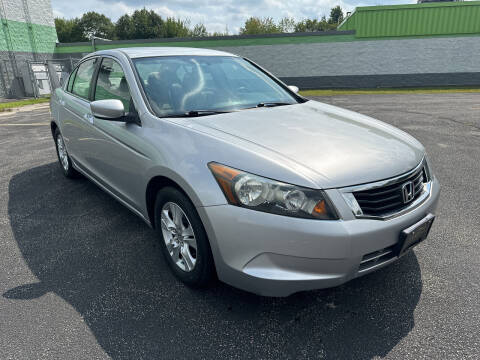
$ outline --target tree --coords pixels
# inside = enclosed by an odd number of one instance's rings
[[[115,29],[116,37],[121,40],[132,39],[133,39],[134,33],[134,28],[133,24],[132,19],[128,14],[125,14],[118,19],[115,25]]]
[[[279,28],[275,23],[271,17],[261,18],[255,17],[251,17],[247,19],[244,25],[240,30],[240,34],[243,35],[266,34],[277,33],[281,32]]]
[[[191,28],[189,20],[171,17],[164,20],[161,16],[153,11],[145,8],[136,11],[131,15],[125,14],[119,18],[114,25],[105,15],[94,12],[87,12],[80,18],[71,19],[55,18],[55,24],[59,42],[70,42],[87,41],[93,36],[111,39],[142,39],[157,38],[223,36],[229,35],[228,28],[223,32],[216,32],[209,34],[204,24],[200,23]],[[305,19],[296,23],[294,19],[289,17],[284,17],[276,23],[272,17],[251,17],[245,21],[244,25],[240,30],[241,35],[265,34],[299,32],[307,32],[326,31],[334,29],[343,21],[344,16],[340,5],[331,9],[328,21],[324,15],[321,19]]]
[[[55,25],[59,42],[75,42],[84,41],[89,40],[84,37],[80,28],[78,24],[79,20],[78,18],[72,19],[55,18]]]
[[[82,33],[85,38],[90,39],[94,36],[104,38],[111,39],[114,37],[115,29],[114,25],[109,18],[102,14],[97,13],[92,11],[87,13],[83,14],[78,23],[78,25]]]
[[[333,24],[337,25],[341,23],[342,22],[344,17],[343,12],[340,6],[335,6],[337,7],[332,8],[330,13],[330,17],[328,21],[329,24]]]
[[[336,28],[337,24],[331,24],[327,21],[325,16],[323,16],[320,20],[316,19],[305,19],[295,24],[295,32],[308,32],[327,31]]]
[[[163,32],[164,22],[160,15],[151,10],[149,11],[145,9],[137,10],[132,14],[131,19],[132,32],[131,39],[138,39],[159,38],[163,36]]]
[[[293,18],[285,17],[279,21],[279,22],[277,26],[280,32],[285,33],[289,33],[294,31],[295,29],[295,21]]]
[[[309,32],[320,31],[318,21],[317,19],[312,19],[314,20],[309,19],[305,19],[295,24],[295,32]]]
[[[163,37],[169,38],[178,37],[188,37],[191,33],[189,29],[189,21],[187,20],[176,19],[171,17],[165,21],[163,29]]]
[[[190,36],[193,37],[204,37],[208,36],[208,33],[204,24],[196,24],[193,29],[193,30],[190,31]]]

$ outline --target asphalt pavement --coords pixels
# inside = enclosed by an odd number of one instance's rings
[[[48,106],[28,106],[17,112],[0,113],[0,359],[305,359],[309,358],[328,359],[479,359],[480,352],[480,94],[360,95],[326,97],[317,99],[379,118],[408,132],[425,144],[434,171],[442,183],[441,201],[430,237],[412,252],[392,265],[336,288],[298,293],[286,298],[264,298],[218,283],[205,290],[192,290],[179,283],[170,273],[162,258],[156,235],[138,218],[86,179],[69,180],[63,177],[59,168],[50,131]]]

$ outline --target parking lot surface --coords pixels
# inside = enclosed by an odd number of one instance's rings
[[[322,101],[355,110],[390,123],[412,134],[426,146],[434,171],[442,183],[442,194],[436,220],[429,238],[401,260],[386,268],[336,288],[299,293],[286,298],[263,298],[219,283],[205,290],[190,290],[174,279],[162,258],[157,236],[140,220],[86,179],[70,180],[63,177],[59,168],[50,132],[48,106],[25,107],[20,112],[0,113],[0,359],[181,359],[282,359],[286,358],[367,359],[375,358],[402,359],[479,359],[480,353],[480,94],[415,95],[358,95],[317,98]]]

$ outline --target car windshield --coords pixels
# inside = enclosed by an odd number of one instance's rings
[[[195,116],[239,110],[259,106],[271,106],[286,105],[298,103],[297,98],[281,86],[269,76],[247,61],[241,58],[230,56],[164,56],[162,57],[134,58],[134,63],[150,105],[158,117],[190,115]]]

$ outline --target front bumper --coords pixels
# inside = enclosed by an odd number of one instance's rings
[[[438,180],[433,178],[430,196],[420,205],[408,213],[386,220],[360,219],[355,218],[336,190],[329,190],[329,196],[333,198],[342,219],[337,221],[328,221],[293,218],[254,211],[236,206],[224,205],[198,208],[210,240],[219,279],[231,285],[253,293],[268,296],[286,296],[299,291],[337,286],[354,278],[368,273],[395,261],[397,257],[388,256],[388,251],[398,242],[400,232],[434,211],[437,205],[440,192]],[[369,263],[364,259],[379,259]]]

